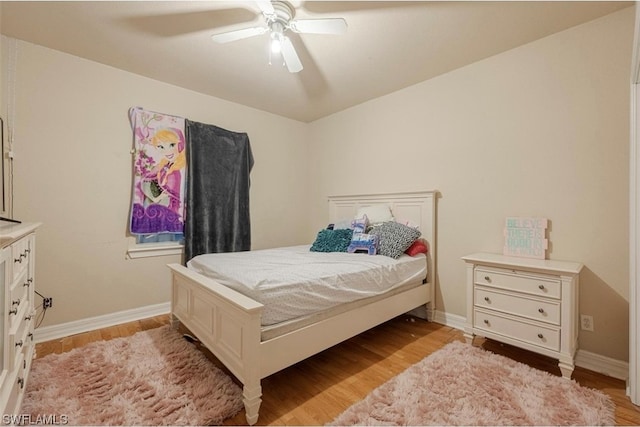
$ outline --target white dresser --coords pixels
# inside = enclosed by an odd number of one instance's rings
[[[35,231],[41,223],[16,224],[0,221],[0,289],[2,293],[0,300],[0,322],[3,333],[0,354],[2,371],[0,373],[0,414],[19,414],[27,378],[35,352],[35,346],[33,340],[33,332],[35,324],[35,252],[36,246]]]
[[[579,274],[583,266],[581,263],[575,262],[509,257],[490,253],[476,253],[462,258],[467,264],[467,322],[464,334],[466,341],[471,343],[475,334],[509,344],[558,359],[563,377],[570,378],[574,369],[574,359],[577,348],[578,332],[578,308]]]

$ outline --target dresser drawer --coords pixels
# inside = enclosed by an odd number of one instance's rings
[[[12,281],[18,278],[23,272],[27,270],[31,253],[30,244],[28,238],[24,238],[14,243],[11,247],[11,251],[12,277],[11,276]]]
[[[9,361],[14,360],[17,368],[18,361],[23,359],[24,354],[26,354],[25,350],[32,345],[33,321],[33,316],[29,315],[21,319],[22,321],[13,329],[9,332],[9,353],[10,357]]]
[[[494,289],[481,287],[476,285],[474,291],[474,302],[475,306],[523,317],[538,321],[549,323],[555,325],[560,325],[560,301],[553,299],[542,299],[515,293],[510,293]]]
[[[4,413],[7,414],[18,415],[26,383],[26,372],[22,369],[16,369],[8,379],[7,387],[10,387],[9,398],[7,404],[6,404]]]
[[[28,297],[28,292],[26,296],[19,300],[17,299],[13,301],[9,302],[9,311],[8,316],[9,322],[8,324],[10,332],[18,328],[31,313],[33,307]]]
[[[14,280],[10,287],[9,291],[9,301],[8,301],[10,309],[17,308],[22,302],[26,301],[29,297],[29,288],[30,282],[28,282],[28,272],[24,271],[18,278]]]
[[[515,270],[500,269],[487,267],[476,267],[474,274],[474,279],[475,283],[485,286],[521,292],[534,295],[561,299],[561,284],[558,276],[552,276],[523,272]]]
[[[476,329],[493,333],[508,337],[550,350],[555,351],[560,351],[560,328],[547,327],[531,322],[527,322],[505,315],[484,311],[480,309],[474,309],[474,325]]]

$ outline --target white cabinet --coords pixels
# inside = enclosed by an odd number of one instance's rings
[[[577,348],[578,332],[578,308],[579,274],[584,265],[576,262],[519,258],[487,253],[476,253],[462,258],[467,264],[467,321],[464,335],[467,342],[471,343],[475,334],[523,348],[558,359],[563,377],[570,378],[574,368],[574,359]]]
[[[31,362],[35,355],[35,346],[33,340],[33,334],[35,323],[35,257],[36,242],[35,231],[40,224],[10,224],[0,221],[0,304],[0,329],[2,333],[2,346],[0,350],[0,366],[2,370],[0,374],[0,414],[19,414]]]

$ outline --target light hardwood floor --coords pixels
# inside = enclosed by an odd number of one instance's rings
[[[401,316],[266,378],[262,381],[263,393],[258,425],[323,425],[331,421],[352,404],[362,399],[372,390],[451,341],[464,341],[461,331],[445,326],[406,316]],[[129,336],[139,331],[155,328],[169,323],[169,316],[159,316],[152,318],[38,344],[36,348],[38,357],[68,351],[94,341]],[[572,377],[582,385],[602,391],[610,396],[616,405],[616,425],[640,425],[640,409],[631,403],[625,394],[625,382],[577,367]],[[539,355],[495,342],[476,338],[474,344],[559,376],[560,372],[556,361]],[[242,410],[238,415],[225,421],[224,425],[246,425]],[[207,350],[200,348],[215,364],[220,364]]]

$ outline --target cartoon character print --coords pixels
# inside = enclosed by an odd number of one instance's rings
[[[131,233],[183,232],[184,191],[186,164],[184,129],[184,119],[137,110],[131,112],[134,126],[134,136],[136,144],[134,170],[134,199],[132,212]]]

